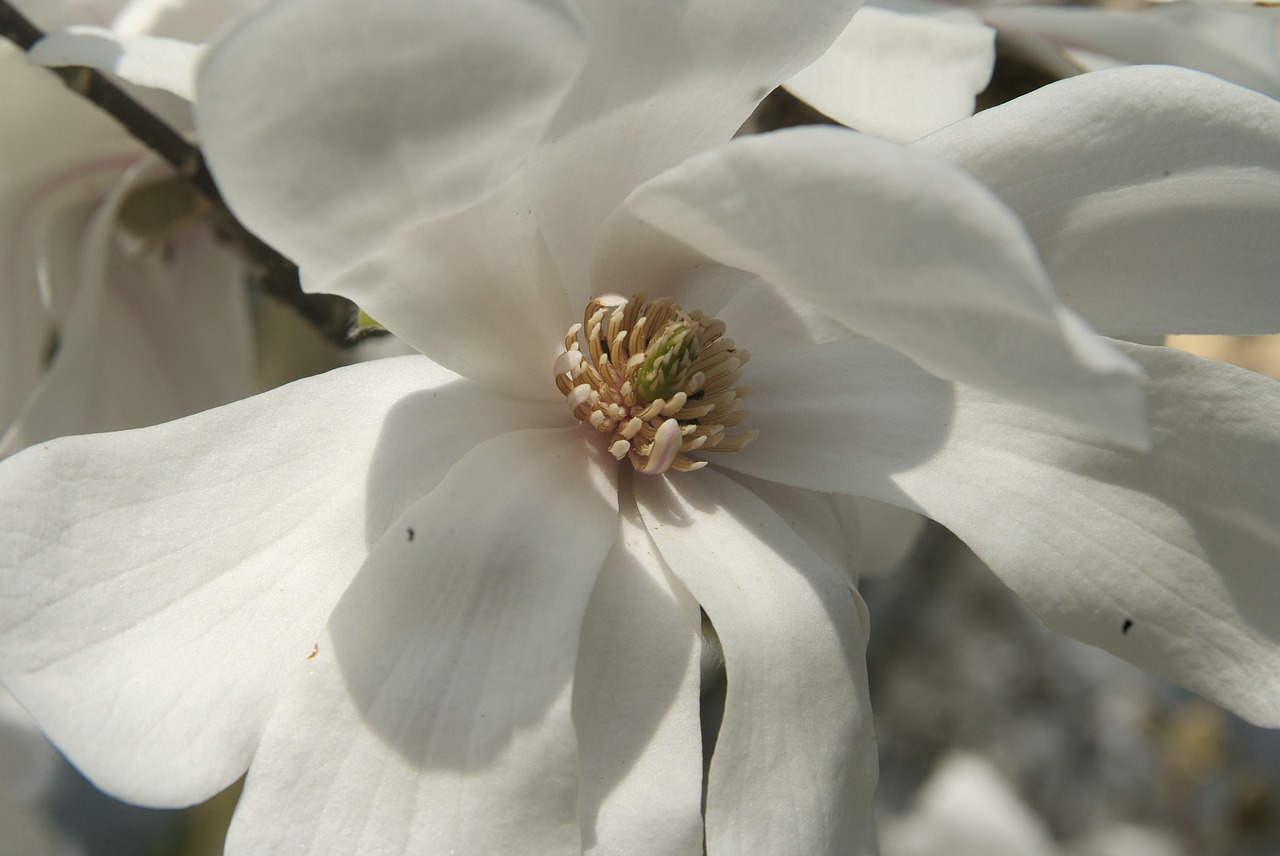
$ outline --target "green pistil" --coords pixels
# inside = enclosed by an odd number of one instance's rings
[[[660,399],[667,400],[685,387],[688,374],[700,351],[701,339],[701,325],[673,324],[652,341],[646,351],[646,356],[636,375],[637,400],[647,403]]]

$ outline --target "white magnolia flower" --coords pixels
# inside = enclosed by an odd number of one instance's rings
[[[1052,622],[1265,721],[1280,722],[1275,618],[1256,568],[1276,558],[1276,388],[1259,377],[1168,351],[1107,344],[1060,304],[1020,220],[969,175],[933,156],[837,128],[804,129],[725,143],[763,95],[820,53],[848,21],[850,4],[746,2],[388,2],[363,7],[337,0],[269,3],[208,54],[197,82],[199,131],[225,194],[247,225],[300,263],[311,288],[343,292],[425,355],[352,366],[161,427],[44,443],[0,464],[0,673],[69,757],[105,789],[137,802],[176,806],[206,798],[250,769],[227,845],[229,853],[659,852],[822,853],[870,852],[875,753],[863,667],[865,616],[842,568],[850,538],[836,500],[860,494],[928,513],[967,540]],[[1095,147],[1055,175],[1061,151],[1007,190],[1051,239],[1083,234],[1159,184],[1161,168],[1199,170],[1174,196],[1166,237],[1224,267],[1241,253],[1214,226],[1237,211],[1205,208],[1195,191],[1243,171],[1272,192],[1280,114],[1255,96],[1192,73],[1142,70],[1052,95],[1068,104],[1059,132],[1089,114]],[[688,311],[608,342],[596,377],[574,353],[604,350],[572,328],[595,296],[646,292]],[[723,644],[728,692],[704,790],[699,710],[700,609]],[[1178,146],[1159,146],[1125,130],[1134,98],[1153,105],[1138,126],[1179,128]],[[1143,258],[1099,257],[1094,292]],[[1138,363],[1144,366],[1155,448],[1146,445]],[[1253,246],[1249,264],[1273,263],[1270,241]],[[724,345],[715,315],[752,360]],[[1216,124],[1201,121],[1220,102],[1232,107]]]
[[[193,197],[112,120],[6,42],[0,46],[0,154],[0,240],[4,249],[0,283],[6,310],[0,314],[0,456],[54,436],[153,424],[230,401],[253,392],[252,343],[242,263],[196,216]],[[116,12],[120,4],[46,3],[35,12],[46,27],[71,20],[110,22],[124,33],[167,33],[195,39],[209,32],[215,12],[224,18],[236,4],[223,2],[194,5],[139,0]],[[169,111],[191,123],[187,105],[168,103]]]

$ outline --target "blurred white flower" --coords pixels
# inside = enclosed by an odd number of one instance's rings
[[[1013,786],[990,761],[982,756],[956,750],[940,760],[916,796],[912,811],[886,818],[882,825],[882,852],[887,856],[1052,856],[1057,852],[1047,826],[1019,796]]]
[[[1131,825],[1110,825],[1061,845],[1054,841],[1047,825],[1021,798],[1013,785],[991,761],[979,755],[956,750],[939,761],[915,799],[910,811],[882,819],[882,853],[886,856],[1102,856],[1174,856],[1181,851],[1175,838],[1164,831]]]
[[[6,43],[0,46],[0,144],[5,170],[0,176],[0,289],[6,305],[0,316],[0,341],[5,369],[0,376],[0,456],[51,437],[153,424],[240,398],[253,391],[252,346],[243,265],[203,221],[194,196],[103,113]],[[225,18],[239,3],[178,4],[139,0],[118,11],[117,26],[171,33],[194,39],[207,34],[215,9]],[[107,23],[121,4],[47,3],[32,11],[46,27],[78,20]],[[160,102],[169,115],[191,122],[187,104]]]
[[[1057,623],[1262,719],[1280,721],[1275,615],[1238,590],[1268,586],[1251,571],[1276,556],[1277,390],[1260,379],[1168,351],[1107,344],[1057,301],[1023,223],[967,173],[932,155],[836,128],[803,129],[724,143],[769,90],[819,54],[848,21],[851,4],[591,2],[380,2],[286,0],[267,5],[212,49],[197,80],[199,129],[219,182],[242,221],[301,264],[308,287],[346,294],[424,355],[355,366],[159,427],[45,443],[0,464],[0,560],[16,570],[0,583],[0,673],[63,749],[102,787],[134,801],[173,806],[209,797],[250,769],[227,852],[704,852],[829,853],[870,852],[875,756],[862,660],[866,619],[843,571],[850,537],[830,495],[871,497],[930,514],[976,547],[1008,582]],[[1043,95],[1085,106],[1062,113],[1060,134],[1092,110],[1090,169],[1056,176],[1025,162],[1026,202],[1113,214],[1100,200],[1140,196],[1163,167],[1196,165],[1206,183],[1236,169],[1276,182],[1280,108],[1198,74],[1142,70]],[[594,297],[645,292],[708,313],[580,344],[601,376],[586,374],[564,335]],[[698,685],[700,610],[723,643],[728,691],[704,791]],[[1223,265],[1231,259],[1191,194],[1175,195],[1172,237]],[[1179,129],[1178,149],[1138,148],[1124,126],[1134,99],[1152,104],[1148,127]],[[714,456],[711,421],[758,437],[739,450]],[[1109,272],[1144,262],[1124,255],[1098,261],[1096,290],[1110,289]],[[1226,101],[1246,118],[1206,128],[1201,113]],[[1139,364],[1146,368],[1155,450],[1146,446]],[[730,390],[742,368],[748,416],[736,426]],[[753,360],[728,356],[713,315]],[[703,344],[680,338],[703,323]]]

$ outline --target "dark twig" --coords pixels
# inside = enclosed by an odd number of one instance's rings
[[[171,164],[209,205],[218,231],[240,248],[249,261],[251,278],[258,288],[289,305],[331,341],[344,346],[353,344],[361,338],[354,334],[356,309],[350,301],[338,296],[306,294],[301,290],[297,266],[244,227],[228,209],[199,149],[104,76],[91,68],[72,66],[49,68],[71,89],[95,104],[119,122],[130,135]],[[0,34],[27,51],[44,36],[43,32],[5,0],[0,0]]]

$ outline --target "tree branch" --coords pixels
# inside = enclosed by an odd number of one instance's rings
[[[97,71],[86,67],[49,67],[69,88],[90,101],[114,118],[130,135],[173,166],[178,175],[188,181],[210,208],[216,229],[241,250],[249,262],[251,280],[257,288],[289,305],[331,341],[349,347],[364,338],[355,332],[356,307],[352,302],[335,295],[307,294],[301,290],[297,266],[244,227],[228,209],[199,149],[158,117]],[[0,0],[0,34],[27,52],[45,34],[6,0]]]

